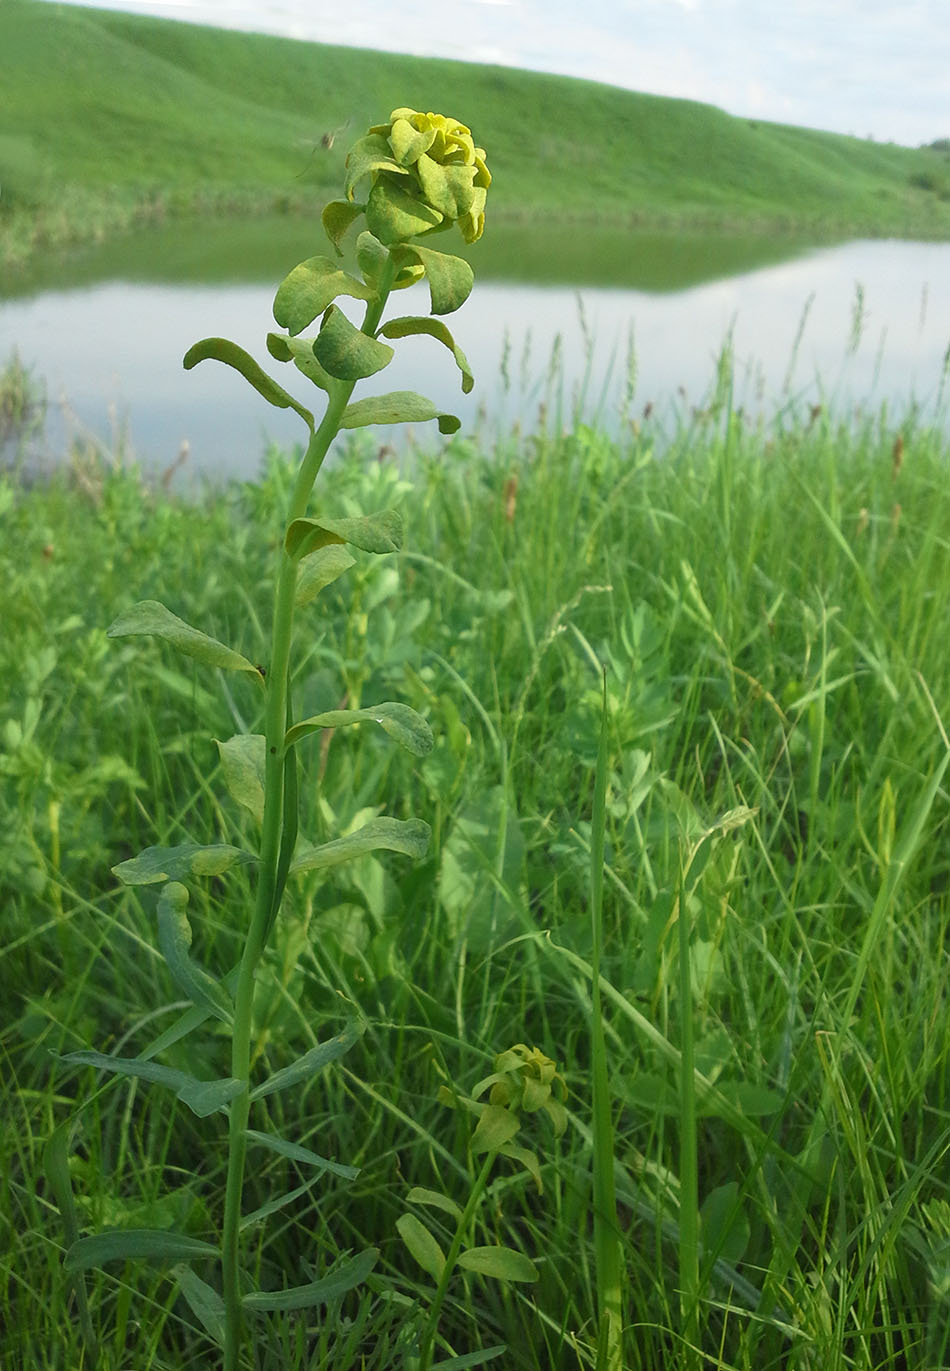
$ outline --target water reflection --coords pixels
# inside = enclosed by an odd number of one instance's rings
[[[586,407],[610,423],[631,384],[634,412],[650,403],[661,418],[684,405],[702,406],[715,380],[717,357],[728,337],[735,355],[735,404],[767,415],[789,404],[831,403],[837,407],[917,404],[931,421],[942,401],[950,339],[950,245],[874,241],[829,248],[671,291],[488,281],[480,266],[475,292],[450,323],[476,374],[476,391],[463,397],[450,355],[430,338],[410,338],[400,343],[391,368],[358,388],[357,395],[392,389],[417,389],[487,432],[536,421],[539,403],[552,400],[546,378],[557,339],[562,367],[562,403],[569,411],[583,390]],[[267,439],[301,442],[306,432],[297,416],[271,409],[235,374],[213,362],[188,373],[181,370],[181,357],[193,341],[209,333],[232,337],[305,400],[309,389],[302,377],[269,358],[264,347],[275,280],[283,266],[261,283],[200,284],[110,280],[71,289],[50,289],[0,305],[0,358],[15,344],[25,362],[46,378],[50,400],[64,393],[77,423],[108,439],[117,421],[124,424],[142,465],[162,470],[175,459],[186,440],[193,468],[211,474],[254,475]],[[61,452],[71,421],[52,414],[46,434],[47,452]],[[428,292],[418,287],[400,296],[399,313],[427,312]],[[644,239],[627,238],[627,253],[645,258]],[[415,435],[435,445],[441,442],[433,424]]]

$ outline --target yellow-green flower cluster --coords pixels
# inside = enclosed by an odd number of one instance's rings
[[[529,1113],[543,1110],[549,1115],[556,1134],[560,1135],[566,1127],[567,1117],[563,1102],[566,1097],[566,1085],[554,1062],[538,1049],[520,1043],[495,1057],[493,1074],[477,1084],[472,1095],[476,1099],[490,1085],[489,1104],[516,1112],[522,1110]]]
[[[368,174],[372,183],[365,207],[369,229],[385,244],[458,224],[466,243],[473,243],[483,234],[487,191],[491,181],[483,149],[475,145],[469,127],[454,119],[435,113],[421,113],[408,108],[394,109],[387,124],[376,125],[354,146],[347,160],[346,195],[352,201],[356,182]]]

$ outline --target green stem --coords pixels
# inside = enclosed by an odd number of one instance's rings
[[[243,950],[235,990],[231,1062],[231,1076],[244,1083],[244,1089],[231,1104],[229,1119],[229,1155],[222,1242],[222,1279],[225,1310],[224,1371],[238,1371],[242,1328],[239,1243],[249,1112],[251,1037],[256,970],[270,929],[276,917],[282,837],[295,831],[296,814],[285,813],[285,754],[284,741],[290,703],[290,663],[297,570],[297,562],[282,547],[275,598],[270,661],[266,679],[264,808],[255,906]],[[289,506],[287,525],[305,515],[314,483],[356,384],[342,381],[333,385],[322,421],[312,436],[296,479]],[[391,258],[381,278],[376,298],[368,303],[361,331],[375,335],[396,274]]]
[[[687,877],[681,879],[678,901],[679,994],[681,1018],[680,1103],[680,1185],[679,1262],[682,1332],[685,1348],[684,1365],[691,1371],[699,1365],[698,1343],[699,1325],[699,1212],[698,1155],[692,993],[690,953],[690,928]]]
[[[464,1210],[461,1215],[441,1273],[425,1329],[420,1344],[419,1371],[428,1371],[431,1364],[433,1345],[441,1310],[450,1280],[456,1266],[465,1236],[469,1229],[477,1205],[485,1189],[491,1168],[498,1154],[496,1150],[490,1150],[475,1181]]]

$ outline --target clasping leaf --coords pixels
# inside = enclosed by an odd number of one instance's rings
[[[276,322],[293,336],[299,333],[325,311],[338,296],[344,295],[365,301],[373,299],[374,291],[356,278],[340,270],[333,261],[322,256],[314,256],[293,269],[280,285],[275,297],[273,311]]]
[[[408,422],[424,422],[437,419],[440,432],[447,434],[456,433],[461,426],[458,417],[439,411],[431,401],[412,391],[398,391],[357,401],[347,406],[340,421],[340,429],[349,429],[378,424],[385,425]]]
[[[289,1066],[278,1071],[250,1092],[251,1102],[281,1090],[286,1089],[312,1077],[331,1063],[341,1058],[366,1030],[366,1022],[354,1017],[339,1034],[313,1048]]]
[[[322,519],[305,518],[294,520],[288,528],[284,546],[291,557],[300,559],[330,545],[347,543],[372,554],[387,554],[401,549],[403,537],[403,520],[397,510],[388,509],[372,515],[337,519]]]
[[[334,710],[313,716],[294,725],[285,735],[285,747],[291,747],[304,737],[323,728],[333,728],[359,722],[374,722],[404,747],[417,756],[426,756],[433,748],[433,738],[431,730],[425,719],[408,706],[399,702],[384,702],[371,708]]]
[[[272,405],[279,408],[290,408],[302,417],[312,432],[314,428],[313,415],[270,377],[246,351],[227,339],[212,337],[200,341],[192,346],[186,354],[183,363],[185,369],[191,369],[202,360],[218,360],[236,370]]]
[[[390,320],[380,329],[380,335],[389,338],[400,338],[413,335],[427,335],[437,339],[452,352],[461,374],[461,385],[463,393],[469,393],[474,385],[474,377],[465,355],[457,345],[448,327],[440,320],[424,317],[407,316]]]
[[[109,638],[129,636],[155,636],[168,642],[182,653],[210,666],[250,672],[260,681],[261,677],[259,669],[240,653],[183,621],[159,601],[145,600],[135,604],[118,616],[106,631]]]
[[[373,819],[355,832],[316,847],[306,847],[299,851],[290,868],[292,874],[327,868],[377,850],[392,850],[417,859],[423,857],[427,851],[430,835],[429,825],[417,818],[404,821],[386,817]]]

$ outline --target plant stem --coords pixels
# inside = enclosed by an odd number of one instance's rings
[[[489,1174],[498,1154],[496,1150],[490,1150],[477,1176],[465,1207],[458,1221],[457,1227],[442,1270],[420,1345],[419,1371],[430,1371],[433,1345],[441,1310],[450,1280],[456,1266],[463,1242],[472,1220],[477,1205],[486,1187]]]
[[[296,828],[296,815],[285,814],[285,737],[290,696],[290,662],[297,570],[297,563],[282,545],[275,597],[270,660],[266,678],[264,807],[255,906],[242,953],[235,992],[231,1061],[231,1075],[245,1086],[231,1104],[229,1116],[229,1154],[222,1242],[222,1279],[225,1314],[224,1371],[238,1371],[242,1328],[239,1244],[250,1098],[251,1035],[256,971],[274,918],[282,835]],[[314,483],[355,386],[355,381],[334,382],[322,420],[312,436],[296,478],[288,511],[287,526],[305,515]],[[375,334],[396,274],[390,258],[379,284],[376,297],[368,303],[361,331]]]
[[[601,724],[592,815],[590,883],[592,930],[592,1017],[591,1026],[594,1235],[598,1308],[597,1371],[622,1371],[623,1279],[623,1258],[617,1212],[614,1177],[615,1150],[610,1088],[600,980],[603,939],[603,892],[606,804],[607,757],[607,683],[604,671]]]

